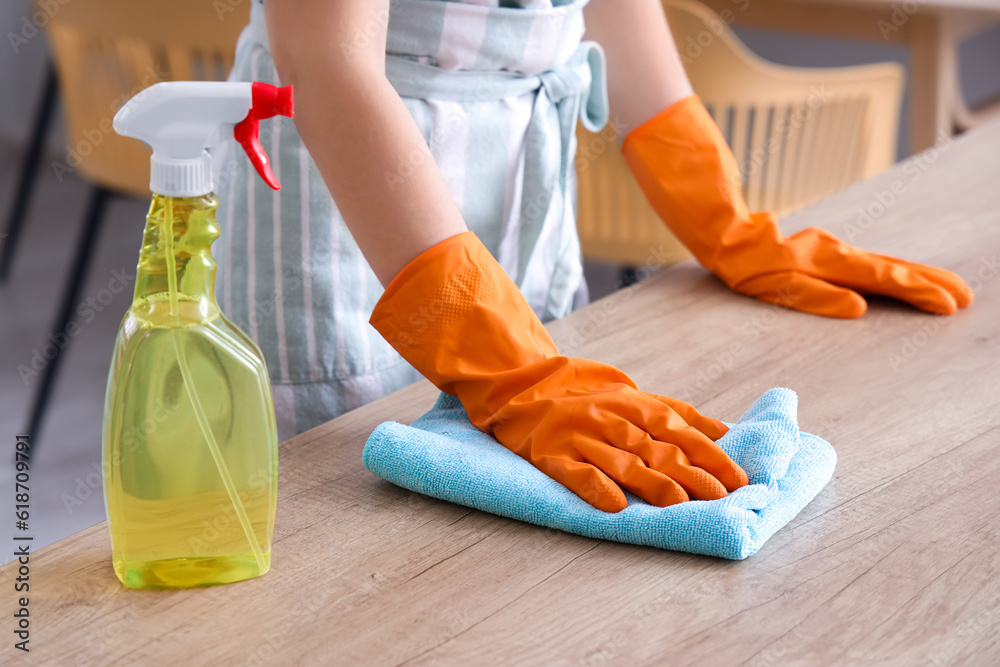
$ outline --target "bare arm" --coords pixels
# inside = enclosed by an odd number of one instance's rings
[[[296,127],[321,173],[356,242],[384,286],[412,259],[433,245],[467,229],[420,132],[404,104],[386,78],[384,57],[389,0],[285,0],[265,3],[269,40],[281,84],[295,86]]]
[[[674,103],[693,94],[659,0],[592,0],[584,9],[586,28],[585,38],[600,43],[607,56],[609,97],[611,116],[623,124],[626,130],[631,130]]]

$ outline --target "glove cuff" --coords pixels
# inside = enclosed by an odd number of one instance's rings
[[[374,308],[370,322],[401,355],[441,390],[461,399],[474,423],[488,417],[514,395],[538,380],[525,370],[559,354],[555,344],[517,287],[473,232],[463,232],[438,243],[415,258],[395,276]]]
[[[658,215],[703,265],[728,283],[726,258],[748,244],[748,235],[752,237],[764,230],[756,230],[742,195],[739,168],[722,134],[696,95],[677,101],[626,135],[622,149],[623,156],[647,198]]]

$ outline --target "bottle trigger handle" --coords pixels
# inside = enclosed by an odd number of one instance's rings
[[[234,126],[234,137],[244,149],[251,162],[261,177],[272,189],[277,190],[281,187],[271,168],[270,161],[259,139],[259,121],[278,115],[292,117],[294,113],[292,86],[279,87],[255,81],[252,85],[252,98],[251,107],[246,117]]]

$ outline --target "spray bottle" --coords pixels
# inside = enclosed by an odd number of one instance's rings
[[[121,135],[142,140],[152,148],[150,189],[154,192],[146,223],[137,271],[134,299],[119,328],[107,388],[103,432],[104,489],[116,576],[129,588],[184,588],[233,582],[259,576],[269,570],[277,491],[277,435],[270,381],[260,349],[219,310],[214,293],[215,264],[210,247],[219,234],[209,149],[230,136],[237,139],[264,180],[274,189],[280,189],[258,137],[260,119],[292,114],[292,88],[240,82],[163,82],[146,89],[126,103],[114,118],[113,128]]]

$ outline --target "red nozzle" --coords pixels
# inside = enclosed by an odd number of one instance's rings
[[[268,118],[278,115],[293,117],[293,97],[292,86],[278,87],[258,82],[252,84],[252,106],[258,118]]]
[[[256,170],[266,183],[275,190],[279,190],[281,186],[271,170],[269,159],[259,140],[259,121],[277,115],[292,117],[294,112],[293,106],[293,91],[291,86],[281,87],[255,81],[252,85],[252,99],[251,108],[246,118],[234,127],[234,137],[243,147]]]

